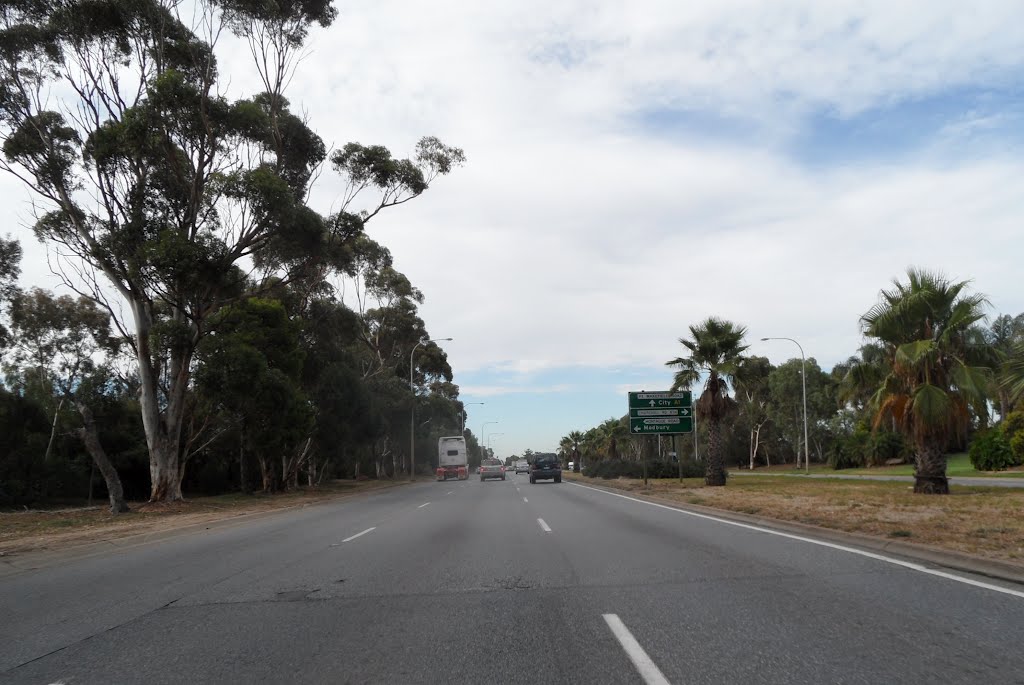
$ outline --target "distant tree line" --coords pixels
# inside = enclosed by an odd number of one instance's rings
[[[676,370],[671,389],[695,389],[696,434],[669,438],[630,435],[628,415],[607,420],[587,430],[570,432],[559,442],[563,460],[595,464],[604,461],[639,461],[643,456],[660,463],[675,443],[680,460],[700,461],[707,485],[725,485],[727,466],[745,468],[784,463],[800,464],[804,454],[838,469],[911,461],[915,464],[915,492],[947,493],[946,453],[965,450],[976,436],[970,455],[977,468],[1004,468],[1024,463],[1024,314],[986,317],[987,299],[969,290],[969,283],[924,270],[910,269],[906,281],[896,280],[859,320],[866,340],[857,353],[825,371],[812,356],[806,359],[807,438],[804,442],[802,360],[796,357],[776,367],[765,357],[749,355],[745,327],[713,317],[689,327],[690,337],[680,339],[686,354],[666,363]]]

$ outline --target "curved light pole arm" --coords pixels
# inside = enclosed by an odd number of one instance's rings
[[[787,340],[796,344],[801,353],[802,371],[802,388],[803,410],[804,435],[805,449],[805,472],[809,474],[809,449],[808,428],[807,405],[806,376],[806,359],[804,351],[801,344],[797,340],[787,337],[769,337],[767,338],[762,338],[762,341],[773,340]]]

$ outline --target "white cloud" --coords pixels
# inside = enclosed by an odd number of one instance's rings
[[[564,393],[574,390],[574,386],[567,384],[541,385],[468,385],[460,388],[462,394],[472,397],[490,397],[521,394],[541,394]]]
[[[857,317],[874,302],[879,288],[912,264],[943,269],[956,277],[973,277],[999,311],[1024,311],[1019,285],[1022,162],[1008,157],[938,163],[926,156],[899,164],[868,164],[811,171],[786,157],[778,143],[800,130],[805,112],[823,109],[842,115],[960,87],[1002,85],[1020,73],[1024,42],[1017,2],[938,2],[760,2],[569,2],[465,3],[450,0],[342,2],[336,26],[316,33],[290,95],[328,142],[381,143],[407,155],[420,135],[433,134],[465,148],[470,162],[416,201],[375,218],[369,232],[394,251],[397,266],[428,296],[423,312],[432,334],[456,338],[446,347],[456,371],[489,370],[522,374],[523,384],[472,388],[473,394],[513,390],[544,392],[528,383],[531,373],[563,366],[658,366],[677,353],[687,326],[713,313],[749,325],[752,341],[764,335],[789,335],[825,365],[849,355],[859,343]],[[661,138],[636,126],[633,114],[672,107],[740,121],[754,133],[740,144],[714,140]],[[254,82],[243,51],[223,58],[235,92],[245,92]],[[6,178],[1,181],[9,226],[27,215],[23,191]],[[39,248],[26,236],[26,281],[45,281]],[[329,170],[313,198],[325,212],[340,192]],[[755,350],[782,359],[796,351],[755,343]]]

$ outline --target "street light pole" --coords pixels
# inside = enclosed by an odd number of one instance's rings
[[[413,481],[414,477],[415,445],[415,395],[413,358],[416,350],[419,346],[429,342],[444,341],[453,341],[452,337],[446,338],[421,340],[413,347],[410,353],[410,388],[412,395],[410,426],[410,454],[409,481]]]
[[[784,337],[766,337],[761,339],[762,341],[775,340],[787,340],[796,344],[800,351],[802,363],[802,383],[803,405],[804,438],[805,448],[805,473],[809,473],[809,451],[808,430],[807,407],[806,378],[806,361],[804,351],[802,347],[798,341],[792,338]]]
[[[479,440],[481,455],[481,460],[483,459],[483,455],[485,448],[485,444],[484,429],[487,425],[492,424],[496,424],[501,423],[498,421],[485,421],[481,427],[481,431],[479,436]]]
[[[487,444],[487,448],[490,453],[490,439],[496,436],[500,435],[504,435],[504,433],[502,432],[498,432],[496,433],[491,433],[488,435]]]
[[[471,405],[484,405],[484,402],[473,402],[469,403],[463,403],[463,410],[461,411],[462,425],[462,434],[464,437],[465,429],[465,424],[466,414],[465,407]]]

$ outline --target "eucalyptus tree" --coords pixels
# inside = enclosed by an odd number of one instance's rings
[[[3,316],[12,298],[17,291],[17,281],[20,274],[20,262],[22,251],[20,244],[16,240],[0,238],[0,316]],[[0,318],[0,353],[4,350],[8,342],[8,332],[4,325],[3,320]]]
[[[823,372],[814,358],[809,358],[804,362],[799,358],[789,360],[772,370],[767,380],[771,398],[769,413],[773,424],[795,450],[798,466],[802,449],[804,419],[802,405],[802,393],[806,386],[807,405],[808,438],[821,460],[824,455],[825,443],[829,433],[829,421],[837,413],[837,404],[835,382],[830,375]],[[805,387],[800,376],[805,370],[807,374]],[[808,454],[813,450],[807,449]]]
[[[243,447],[259,464],[263,492],[270,492],[290,486],[308,456],[311,442],[312,408],[299,383],[305,354],[299,345],[299,323],[289,319],[282,302],[253,298],[221,309],[213,322],[217,333],[204,338],[197,351],[200,364],[196,373],[197,386],[204,396],[221,408],[238,427]],[[245,454],[239,456],[244,474]]]
[[[462,162],[462,152],[428,137],[420,141],[414,160],[394,159],[384,147],[349,143],[329,158],[348,185],[340,211],[326,218],[306,206],[310,186],[328,157],[324,143],[291,107],[284,90],[299,66],[310,27],[329,26],[337,15],[329,0],[289,3],[201,0],[187,5],[167,0],[110,0],[100,13],[92,0],[13,0],[0,10],[0,130],[6,169],[27,185],[41,209],[33,228],[52,250],[67,283],[108,309],[137,359],[142,417],[149,451],[152,501],[181,498],[178,462],[195,350],[220,306],[246,296],[244,269],[252,269],[256,283],[322,279],[328,271],[349,268],[349,244],[376,213],[421,195],[432,179]],[[223,94],[232,75],[222,68],[216,56],[229,33],[248,43],[261,91],[234,101]],[[364,210],[353,203],[367,191],[378,193]]]
[[[872,400],[875,426],[890,420],[909,437],[915,448],[915,492],[929,494],[949,494],[945,454],[951,438],[966,433],[971,414],[987,411],[985,391],[991,376],[991,352],[972,342],[972,328],[984,319],[987,300],[982,294],[968,292],[968,281],[955,281],[937,273],[913,268],[908,270],[906,283],[894,279],[892,287],[881,291],[879,302],[860,318],[864,335],[878,341],[885,349],[888,362],[888,373],[877,388]]]
[[[112,372],[106,362],[118,352],[118,341],[111,335],[109,315],[87,298],[55,297],[46,290],[33,290],[15,295],[11,310],[11,322],[14,344],[11,358],[14,367],[24,380],[31,379],[55,396],[53,422],[44,460],[49,460],[64,402],[72,404],[80,417],[75,431],[105,480],[109,498],[110,512],[116,514],[128,511],[120,478],[101,442],[93,406],[111,380]]]
[[[739,370],[744,358],[743,352],[749,347],[743,343],[747,328],[712,316],[698,324],[689,326],[692,339],[682,338],[678,339],[690,355],[669,360],[666,365],[677,369],[671,390],[689,390],[706,376],[702,392],[695,406],[697,417],[707,426],[708,438],[705,483],[710,486],[725,486],[726,476],[720,431],[722,420],[736,409],[736,402],[729,394],[729,386]]]
[[[742,359],[736,374],[736,398],[739,410],[738,423],[748,432],[748,446],[749,468],[753,470],[759,451],[763,429],[770,419],[769,412],[770,393],[768,381],[773,368],[767,357],[751,356]],[[766,453],[765,458],[768,463],[769,459]]]

